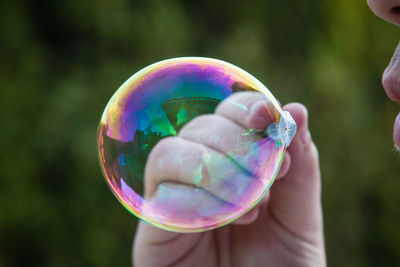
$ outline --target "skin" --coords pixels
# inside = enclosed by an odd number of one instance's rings
[[[311,139],[307,122],[307,110],[302,104],[292,103],[285,106],[284,110],[289,111],[297,124],[297,132],[285,156],[277,180],[260,203],[248,213],[229,225],[206,232],[185,234],[164,231],[143,222],[139,223],[134,245],[133,261],[135,266],[309,266],[326,266],[323,232],[322,213],[320,197],[320,173],[317,150]],[[236,93],[219,105],[214,114],[201,116],[192,120],[180,131],[178,137],[163,139],[153,149],[147,162],[145,174],[145,196],[157,200],[157,191],[160,184],[177,194],[179,190],[188,190],[191,186],[185,185],[174,186],[177,182],[180,171],[176,159],[182,151],[189,150],[195,155],[199,151],[211,147],[223,152],[235,150],[234,141],[247,128],[265,129],[274,120],[268,112],[267,106],[259,102],[259,93]],[[233,100],[248,107],[249,112],[243,112],[234,105],[226,104]],[[227,131],[233,138],[223,137],[220,142],[212,143],[210,136],[226,136]],[[241,173],[232,168],[228,179],[239,179]],[[157,163],[161,160],[167,162],[163,168]],[[213,135],[201,134],[202,131],[211,131]],[[201,132],[198,136],[193,137],[193,132]],[[184,184],[189,184],[191,180],[184,180]],[[254,136],[255,140],[260,137]]]
[[[164,231],[140,221],[135,239],[133,251],[133,261],[135,266],[326,266],[326,261],[323,234],[322,212],[320,198],[320,173],[317,149],[311,139],[308,128],[307,119],[307,110],[302,104],[292,103],[285,106],[284,110],[289,111],[297,124],[298,130],[285,156],[284,161],[276,181],[262,201],[248,213],[227,226],[203,233],[183,234]],[[383,87],[389,98],[395,102],[400,103],[400,43],[390,63],[383,74],[382,81]],[[400,27],[400,0],[367,0],[368,4],[373,12],[378,16]],[[162,183],[167,184],[174,181],[173,176],[157,176],[154,163],[148,163],[147,169],[155,169],[154,173],[146,172],[146,195],[157,195],[157,186]],[[400,146],[400,113],[394,123],[393,139],[397,150]],[[246,121],[235,113],[214,114],[242,124]],[[205,141],[201,140],[198,144],[203,146]],[[183,142],[175,148],[183,148]],[[177,138],[185,139],[184,133]],[[251,106],[256,106],[256,102],[247,104]],[[173,190],[186,190],[183,188],[173,188]],[[256,109],[256,113],[261,111]]]
[[[399,43],[390,62],[388,66],[385,70],[382,77],[382,84],[385,91],[389,98],[395,102],[400,104],[400,43]],[[368,0],[367,2],[372,11],[378,16],[385,20],[394,24],[400,27],[400,0]],[[393,139],[396,147],[399,152],[400,150],[400,112],[395,120],[393,134]]]

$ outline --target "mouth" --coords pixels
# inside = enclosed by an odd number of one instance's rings
[[[392,8],[391,7],[391,12],[395,14],[400,14],[400,6],[396,6]]]
[[[399,103],[400,101],[400,42],[392,58],[390,63],[384,72],[382,79],[382,84],[388,97],[394,101],[395,102]]]
[[[397,117],[394,125],[393,134],[393,138],[395,145],[396,148],[399,152],[400,150],[400,112]]]
[[[400,42],[393,56],[389,65],[384,72],[382,79],[382,84],[386,93],[390,99],[395,102],[400,103]],[[400,112],[395,121],[394,125],[393,134],[393,138],[395,145],[396,149],[400,151]]]

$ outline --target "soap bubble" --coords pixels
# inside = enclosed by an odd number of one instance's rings
[[[101,118],[98,130],[98,146],[101,167],[108,185],[117,198],[127,210],[141,219],[153,225],[167,230],[179,232],[196,232],[208,230],[230,223],[251,209],[263,196],[272,184],[281,164],[285,150],[296,131],[296,126],[289,113],[283,111],[277,101],[263,84],[242,69],[223,61],[207,58],[188,57],[165,60],[151,65],[136,73],[123,84],[110,99]]]

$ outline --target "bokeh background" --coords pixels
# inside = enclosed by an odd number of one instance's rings
[[[308,107],[313,138],[319,149],[321,162],[326,243],[329,266],[400,266],[400,199],[399,158],[393,150],[392,125],[399,108],[388,100],[380,84],[381,73],[389,61],[399,37],[399,29],[376,18],[369,10],[365,2],[357,0],[257,1],[111,0],[57,1],[3,0],[0,11],[0,266],[130,266],[132,241],[137,220],[119,204],[107,187],[99,168],[96,147],[97,124],[108,100],[119,86],[136,71],[159,60],[181,56],[207,56],[228,61],[248,71],[265,83],[281,102],[300,101]]]

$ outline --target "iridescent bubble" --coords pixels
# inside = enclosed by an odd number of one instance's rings
[[[263,196],[272,184],[281,164],[285,150],[289,144],[296,130],[296,126],[289,113],[283,112],[279,104],[266,87],[255,78],[240,68],[219,60],[207,58],[188,57],[165,60],[151,65],[136,73],[119,88],[108,103],[102,116],[98,130],[98,147],[101,166],[108,185],[122,205],[136,216],[153,225],[167,230],[181,232],[196,232],[208,230],[224,225],[236,219],[251,209]]]

